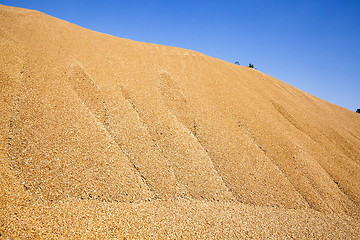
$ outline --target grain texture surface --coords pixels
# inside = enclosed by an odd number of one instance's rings
[[[360,115],[315,97],[259,71],[222,61],[190,50],[132,41],[94,32],[36,11],[0,5],[0,238],[7,239],[143,239],[236,239],[240,238],[315,239],[357,239],[360,233]]]

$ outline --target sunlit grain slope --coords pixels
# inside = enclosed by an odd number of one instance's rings
[[[359,236],[360,174],[360,115],[317,98],[256,70],[238,66],[188,50],[132,41],[94,32],[38,12],[0,5],[0,132],[0,237],[57,238],[94,238],[117,237],[190,238],[290,237],[301,238],[354,238]]]

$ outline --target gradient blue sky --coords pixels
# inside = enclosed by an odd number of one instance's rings
[[[79,1],[69,0],[56,1],[42,0],[0,0],[0,4],[38,10],[55,17],[71,22],[89,29],[128,39],[190,49],[233,63],[238,60],[242,66],[251,63],[259,70],[323,99],[354,111],[360,107],[360,0],[275,0],[271,1],[267,0],[206,0],[154,0],[126,0]]]

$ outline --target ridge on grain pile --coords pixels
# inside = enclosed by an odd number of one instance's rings
[[[0,230],[1,238],[97,238],[225,238],[311,238],[322,239],[357,238],[359,234],[360,172],[360,119],[357,114],[315,97],[256,70],[231,64],[190,50],[132,41],[91,31],[35,11],[0,5],[0,119],[0,162]]]

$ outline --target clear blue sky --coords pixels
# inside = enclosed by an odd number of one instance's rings
[[[233,63],[238,60],[242,66],[251,63],[259,70],[321,98],[354,111],[360,107],[360,0],[251,0],[247,1],[239,0],[141,0],[137,1],[109,0],[96,1],[74,0],[51,1],[47,0],[0,0],[1,4],[38,10],[55,17],[71,22],[89,29],[128,39],[190,49]]]

